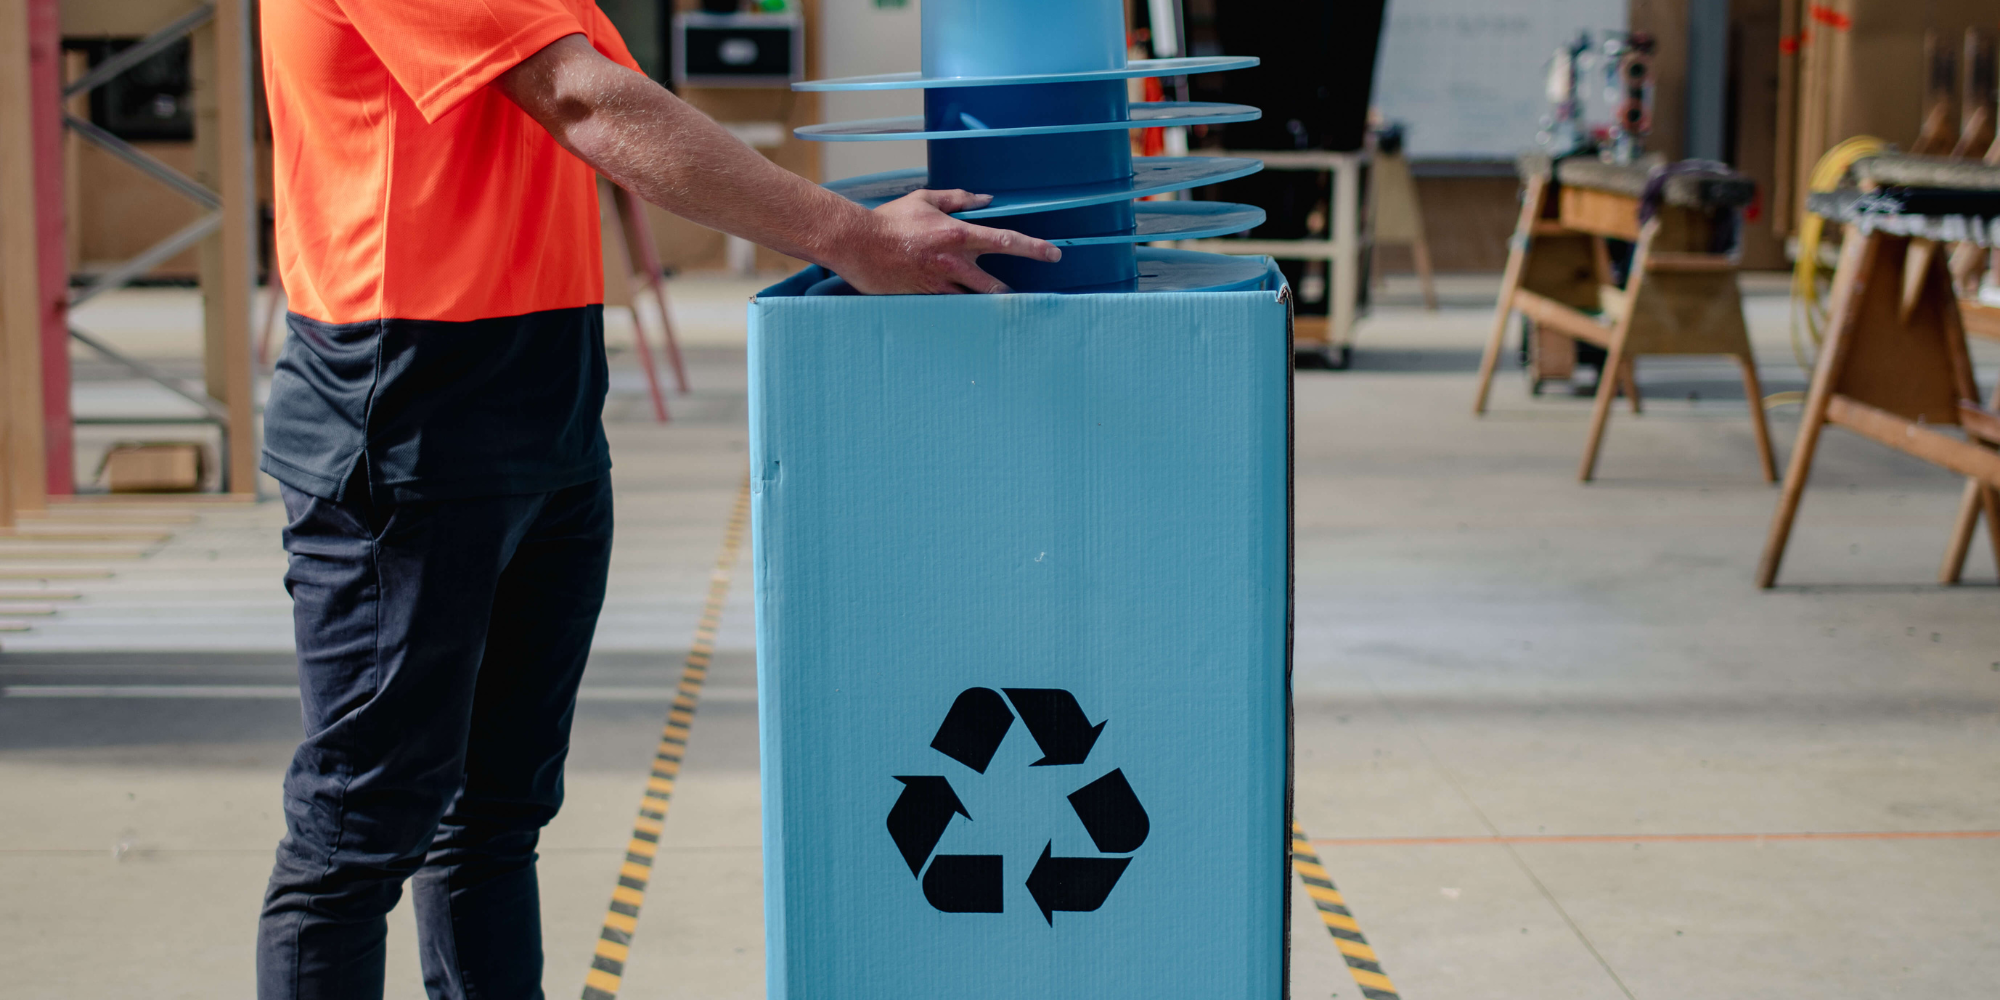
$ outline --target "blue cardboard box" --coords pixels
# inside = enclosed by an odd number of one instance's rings
[[[1275,267],[1261,290],[1217,293],[863,297],[802,294],[828,275],[814,267],[759,294],[750,305],[751,462],[763,790],[768,996],[774,1000],[1269,1000],[1284,994],[1288,855],[1291,348],[1288,293]]]

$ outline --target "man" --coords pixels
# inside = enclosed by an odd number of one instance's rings
[[[426,989],[433,998],[540,998],[541,950],[533,848],[561,801],[561,772],[579,679],[603,597],[612,523],[607,449],[600,419],[606,384],[595,172],[682,216],[833,269],[864,293],[1004,291],[974,263],[982,252],[1057,259],[1049,243],[949,218],[987,199],[961,191],[921,192],[869,213],[773,165],[642,75],[593,0],[264,0],[261,24],[274,145],[277,254],[293,312],[267,410],[265,469],[283,484],[306,734],[284,781],[287,827],[263,907],[258,943],[259,997],[361,999],[382,996],[385,915],[412,881]]]

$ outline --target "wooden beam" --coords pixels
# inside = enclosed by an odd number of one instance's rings
[[[1969,436],[1995,444],[2000,446],[2000,414],[1986,409],[1970,401],[1961,400],[1960,404],[1959,421]]]
[[[1638,218],[1639,200],[1627,195],[1564,185],[1559,192],[1560,224],[1569,230],[1635,242],[1641,233]]]
[[[10,523],[17,512],[40,510],[45,506],[40,353],[38,239],[36,217],[30,59],[29,0],[0,0],[0,406],[7,414],[0,422],[7,434],[0,483],[8,493],[5,518]]]
[[[1865,437],[1966,476],[1977,478],[1992,486],[2000,487],[2000,455],[1974,443],[1947,435],[1887,411],[1835,394],[1829,402],[1826,417],[1827,421],[1847,428]]]
[[[192,34],[196,141],[199,178],[222,196],[223,221],[217,233],[204,241],[200,254],[205,323],[204,371],[207,394],[227,407],[229,424],[222,464],[227,493],[255,495],[259,441],[253,415],[251,330],[256,276],[256,195],[252,114],[253,53],[249,0],[218,0],[214,19]]]
[[[1656,272],[1731,272],[1738,269],[1738,264],[1727,255],[1683,252],[1657,252],[1649,256],[1647,264],[1649,270]]]
[[[1522,290],[1515,295],[1515,307],[1534,322],[1566,335],[1603,347],[1609,347],[1611,332],[1600,321],[1578,310],[1533,292]]]

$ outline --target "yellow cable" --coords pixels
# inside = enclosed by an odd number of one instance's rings
[[[1792,284],[1792,311],[1791,336],[1794,353],[1801,367],[1810,373],[1812,366],[1801,338],[1801,325],[1816,352],[1823,336],[1815,308],[1818,304],[1819,247],[1823,236],[1824,219],[1807,211],[1801,220]],[[1837,144],[1823,155],[1809,174],[1808,192],[1827,192],[1836,190],[1855,161],[1884,152],[1890,144],[1874,136],[1856,136]]]

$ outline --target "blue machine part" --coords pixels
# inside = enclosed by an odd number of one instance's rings
[[[1131,281],[1065,288],[1065,293],[1164,292],[1215,292],[1256,290],[1267,285],[1268,258],[1204,253],[1164,248],[1142,247],[1135,250],[1137,277]],[[815,268],[801,274],[818,274],[814,279],[801,285],[794,294],[809,296],[860,294],[843,279]]]
[[[1113,0],[928,0],[922,10],[922,72],[796,84],[798,90],[923,89],[924,116],[819,125],[796,130],[800,138],[818,141],[921,139],[927,141],[927,170],[880,173],[831,183],[828,188],[870,208],[920,189],[962,189],[994,196],[991,205],[959,214],[964,219],[1007,218],[1006,226],[1064,247],[1064,260],[1054,264],[1003,255],[983,255],[980,266],[1018,291],[1191,291],[1212,286],[1205,269],[1178,258],[1142,258],[1134,246],[1141,242],[1216,237],[1255,228],[1265,214],[1249,206],[1223,204],[1189,211],[1134,209],[1133,200],[1238,178],[1262,169],[1258,160],[1220,157],[1133,158],[1127,129],[1250,120],[1260,113],[1248,106],[1181,103],[1129,104],[1126,81],[1132,77],[1181,75],[1255,66],[1256,59],[1209,58],[1127,61],[1123,4]]]
[[[956,214],[961,219],[987,219],[1122,201],[1227,181],[1260,171],[1261,163],[1255,159],[1230,157],[1143,157],[1133,159],[1134,169],[1130,179],[1054,188],[984,192],[994,194],[994,201],[985,207]],[[866,175],[828,183],[825,187],[870,209],[924,187],[962,187],[958,184],[929,184],[927,170],[911,169]]]
[[[1063,247],[1129,242],[1173,241],[1211,238],[1243,231],[1263,224],[1266,212],[1259,207],[1223,202],[1144,202],[1132,206],[1137,231],[1112,235],[1051,238],[1050,242]]]
[[[1151,102],[1130,105],[1130,116],[1119,120],[995,128],[962,111],[956,125],[947,122],[932,130],[924,117],[918,115],[803,126],[794,131],[800,138],[815,141],[947,140],[1149,128],[1223,124],[1261,118],[1261,110],[1245,105],[1205,102]]]
[[[921,20],[922,73],[931,78],[973,78],[989,76],[1052,74],[1126,69],[1127,63],[1127,29],[1123,4],[1088,0],[929,0]]]
[[[1121,69],[1055,73],[995,75],[970,77],[938,78],[910,72],[868,75],[817,81],[804,81],[793,84],[794,91],[813,92],[921,89],[941,87],[997,85],[1180,76],[1229,71],[1254,67],[1260,62],[1256,57],[1209,56],[1133,61]]]

